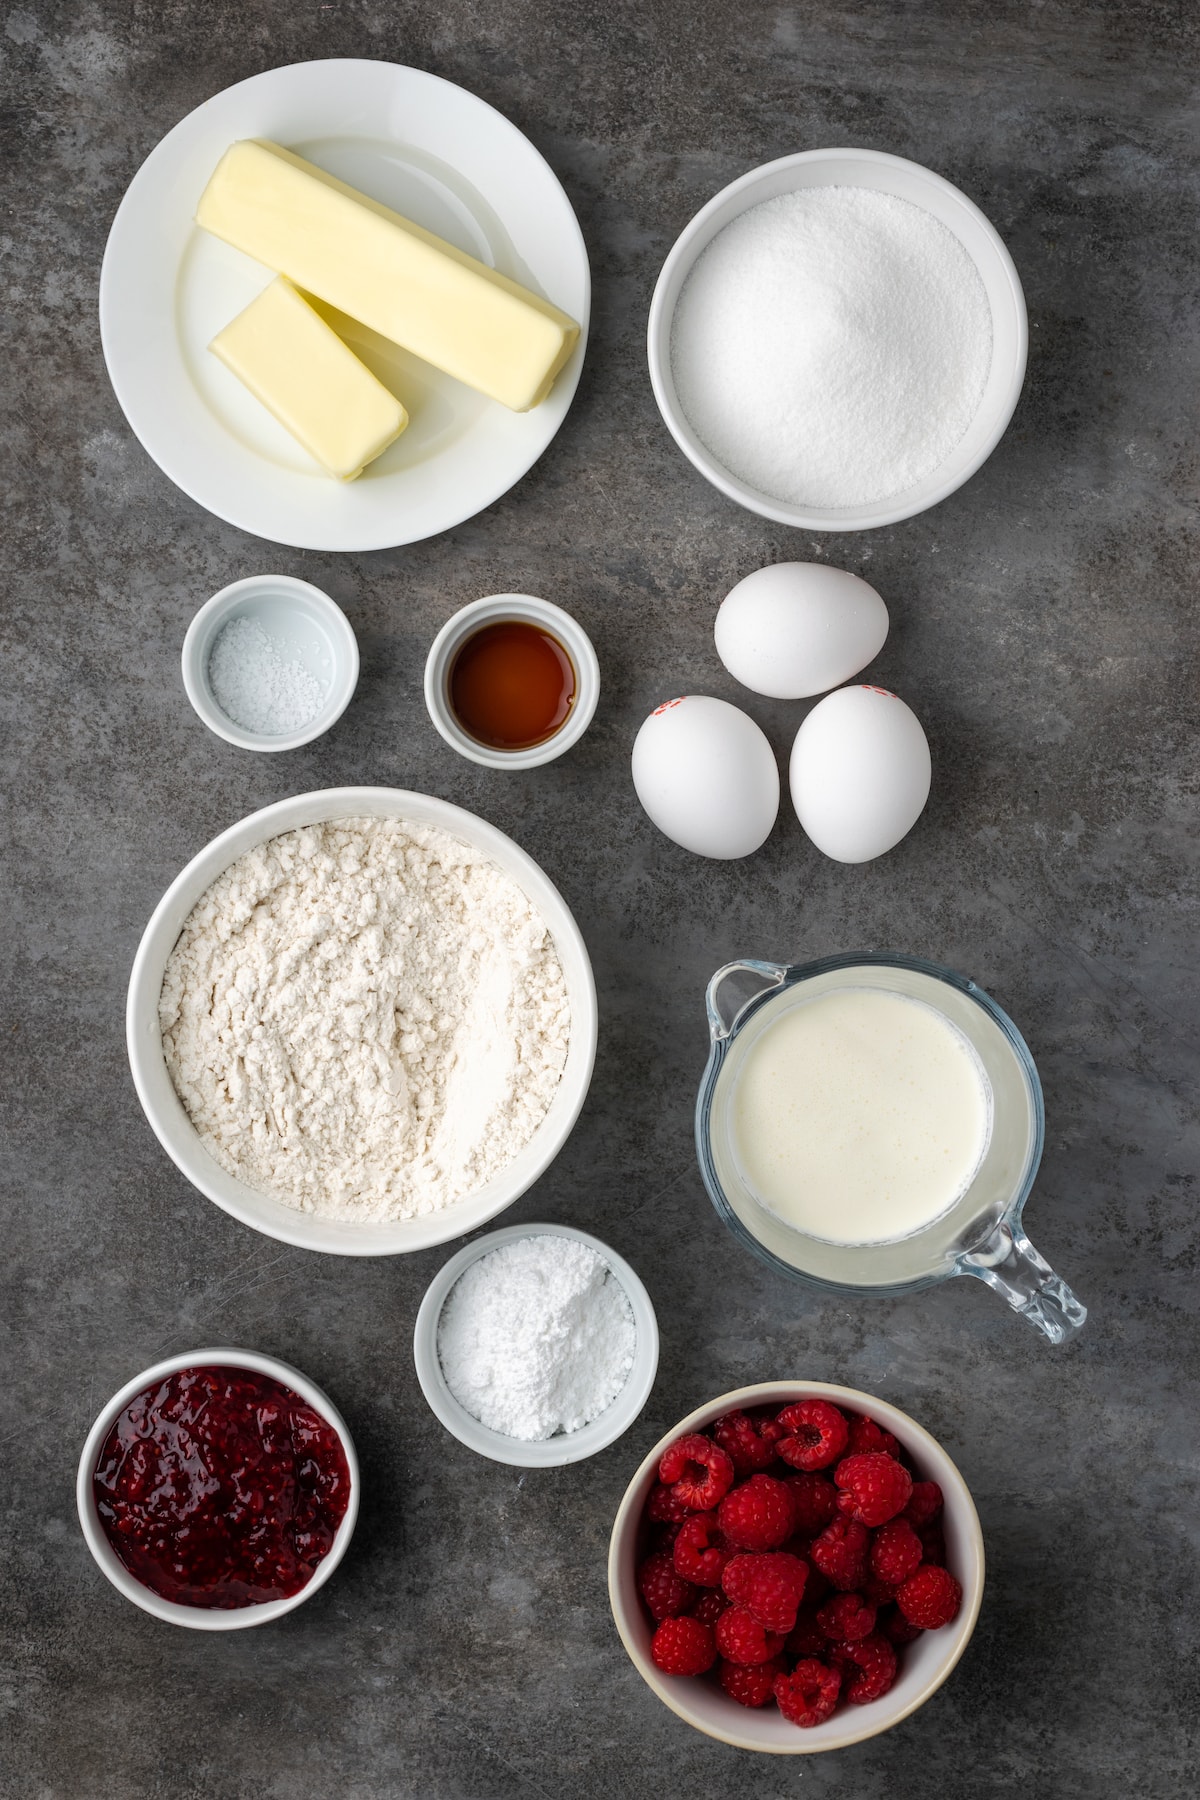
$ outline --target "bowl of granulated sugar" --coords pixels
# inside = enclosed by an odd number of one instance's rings
[[[528,1468],[559,1466],[588,1458],[614,1442],[639,1417],[657,1372],[659,1337],[654,1309],[642,1281],[626,1261],[590,1234],[567,1226],[532,1224],[503,1228],[474,1241],[449,1260],[426,1291],[414,1327],[414,1362],[425,1398],[443,1426],[469,1448],[495,1461]]]
[[[679,447],[711,484],[746,508],[784,524],[822,532],[876,528],[916,515],[948,497],[984,463],[1009,423],[1022,387],[1029,339],[1025,303],[1017,271],[998,233],[979,208],[947,180],[906,159],[866,149],[820,149],[789,156],[753,170],[717,194],[686,227],[665,261],[652,301],[648,332],[649,369],[659,409]]]

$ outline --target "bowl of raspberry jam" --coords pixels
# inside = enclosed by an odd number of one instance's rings
[[[197,1351],[156,1364],[125,1385],[101,1412],[85,1443],[78,1470],[77,1503],[85,1539],[103,1573],[129,1600],[158,1617],[196,1630],[228,1630],[266,1623],[297,1607],[329,1579],[348,1546],[358,1511],[359,1466],[347,1427],[327,1397],[292,1366],[266,1355],[226,1348]]]

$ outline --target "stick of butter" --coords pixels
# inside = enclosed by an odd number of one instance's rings
[[[580,328],[565,313],[473,258],[275,144],[249,138],[234,144],[224,155],[199,201],[196,223],[293,281],[297,286],[513,410],[526,411],[544,399],[577,340]]]
[[[330,474],[349,482],[402,433],[409,421],[406,410],[285,278],[277,278],[210,343],[209,349]]]

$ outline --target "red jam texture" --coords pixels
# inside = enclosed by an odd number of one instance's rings
[[[105,1439],[92,1482],[104,1533],[123,1564],[140,1583],[167,1601],[202,1608],[233,1609],[290,1597],[303,1589],[331,1548],[350,1499],[350,1474],[340,1439],[332,1426],[292,1390],[268,1376],[246,1369],[207,1366],[178,1370],[129,1401]]]

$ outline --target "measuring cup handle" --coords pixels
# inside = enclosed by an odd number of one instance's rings
[[[1055,1273],[1019,1227],[1002,1222],[985,1244],[956,1258],[955,1272],[972,1275],[985,1282],[1053,1343],[1061,1343],[1084,1324],[1088,1311],[1061,1278]]]
[[[782,984],[787,974],[787,966],[752,959],[730,962],[719,969],[709,982],[706,994],[706,1006],[711,1038],[714,1042],[729,1037],[747,1005],[763,993]]]

